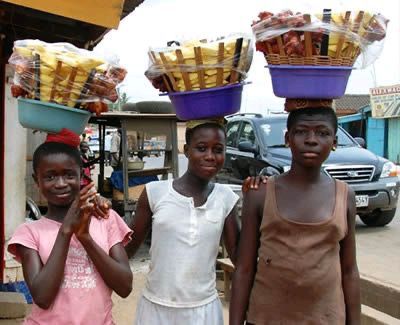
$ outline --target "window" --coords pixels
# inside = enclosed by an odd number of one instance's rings
[[[227,142],[226,140],[227,146],[233,147],[236,147],[236,142],[240,121],[238,122],[233,122],[228,124],[227,127],[226,136]]]
[[[247,141],[254,145],[256,144],[254,131],[252,125],[249,123],[244,123],[244,126],[241,133],[239,142]]]

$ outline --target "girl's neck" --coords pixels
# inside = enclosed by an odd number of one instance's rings
[[[69,206],[65,207],[61,207],[52,205],[48,205],[48,210],[45,216],[47,218],[55,221],[62,222],[69,209]]]
[[[321,178],[321,169],[319,168],[309,168],[292,163],[291,169],[289,170],[288,174],[294,181],[299,182],[306,184],[310,184],[317,183]]]
[[[210,187],[212,187],[212,183],[208,180],[207,180],[200,178],[193,174],[188,171],[186,173],[176,180],[177,184],[181,187],[185,187],[185,192],[189,192],[187,194],[193,196],[199,193],[201,193],[205,191],[209,191]]]

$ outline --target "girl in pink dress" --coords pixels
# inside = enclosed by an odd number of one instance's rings
[[[112,305],[111,296],[112,290],[122,297],[128,296],[132,289],[132,276],[124,246],[129,241],[131,232],[118,214],[104,206],[98,199],[92,183],[80,190],[81,166],[81,158],[78,150],[79,136],[66,132],[65,137],[59,135],[38,147],[33,156],[34,178],[41,192],[48,200],[48,211],[40,220],[20,225],[10,240],[8,250],[22,264],[24,276],[34,301],[31,313],[26,317],[25,324],[114,324],[111,313]],[[71,136],[76,137],[76,141],[71,141]]]

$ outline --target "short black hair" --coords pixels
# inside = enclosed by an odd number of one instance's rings
[[[191,138],[192,140],[193,133],[197,130],[201,128],[217,128],[223,131],[225,138],[226,136],[225,126],[215,123],[203,123],[205,124],[201,124],[193,128],[186,128],[185,134],[185,138],[186,144],[190,144]]]
[[[328,107],[310,107],[306,108],[303,108],[295,110],[289,113],[287,121],[287,130],[289,131],[298,120],[300,120],[302,116],[307,115],[322,115],[326,120],[326,121],[330,122],[333,128],[334,128],[335,134],[337,133],[338,125],[338,120],[335,112],[332,108]]]
[[[38,147],[35,151],[33,155],[33,170],[35,174],[39,166],[40,162],[43,158],[53,154],[64,154],[74,159],[80,168],[82,167],[82,162],[80,153],[78,149],[70,146],[66,144],[57,142],[45,142]]]

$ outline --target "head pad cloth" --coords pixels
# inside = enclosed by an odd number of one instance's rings
[[[307,108],[316,108],[320,107],[333,108],[333,100],[329,99],[286,99],[285,104],[285,111],[290,112],[298,109]]]
[[[45,142],[52,142],[63,143],[67,145],[75,148],[79,147],[80,143],[80,139],[79,135],[68,129],[64,128],[58,133],[56,134],[48,134],[46,138]]]
[[[219,125],[223,127],[224,126],[226,122],[225,118],[221,117],[223,118],[209,119],[195,120],[191,120],[186,122],[186,128],[188,129],[192,129],[203,124],[215,124]]]

